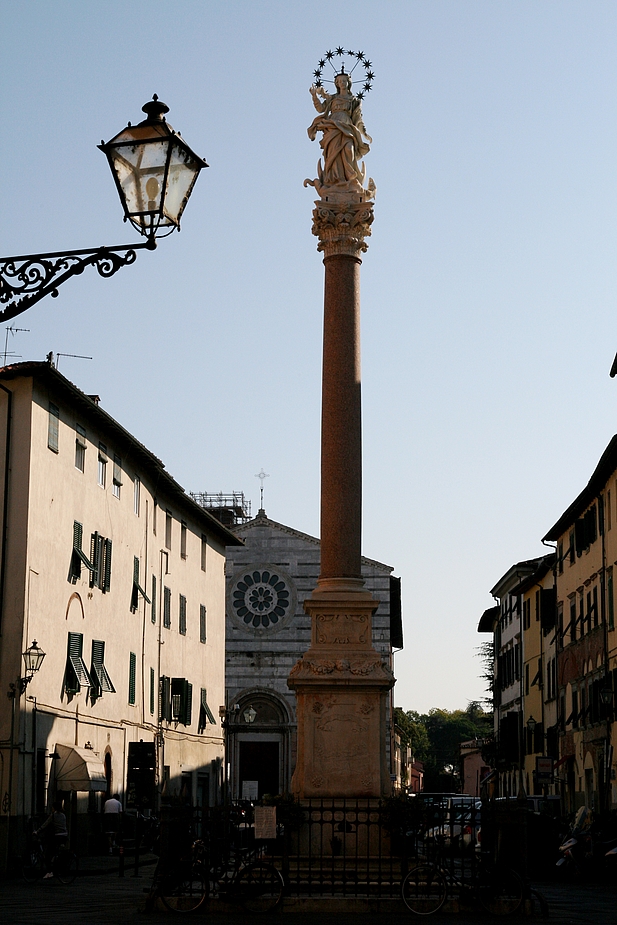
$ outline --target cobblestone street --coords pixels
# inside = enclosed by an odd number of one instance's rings
[[[138,879],[127,869],[125,878],[119,878],[117,872],[81,875],[72,886],[64,886],[51,880],[29,885],[20,880],[5,880],[0,883],[0,925],[132,925],[136,923],[168,923],[177,917],[160,911],[146,916],[143,912],[145,897],[144,889],[150,885],[153,867],[141,869]],[[537,884],[549,904],[549,923],[559,925],[615,925],[617,905],[617,885]],[[333,910],[328,900],[323,900],[323,912],[318,909],[319,900],[315,900],[309,912],[285,905],[273,918],[281,925],[363,925],[403,925],[417,919],[396,902],[384,902],[373,910],[365,912]],[[478,922],[491,923],[493,918],[479,911],[457,914],[440,914],[430,917],[434,925],[471,925]],[[240,913],[228,914],[214,912],[213,917],[222,922],[225,918],[237,924],[255,920],[254,916]],[[193,917],[195,921],[203,920],[209,913],[205,911]],[[517,922],[530,921],[520,915],[507,920]],[[544,921],[536,908],[535,921]],[[495,918],[494,922],[504,922],[504,918]]]

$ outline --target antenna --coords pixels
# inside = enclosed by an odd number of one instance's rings
[[[59,359],[61,356],[73,358],[78,358],[90,360],[94,358],[90,356],[78,355],[64,353],[56,353],[56,369],[59,369]]]
[[[10,333],[14,336],[18,332],[30,332],[30,329],[24,329],[18,328],[13,325],[5,328],[6,333],[5,340],[4,354],[3,365],[6,366],[7,356],[17,357],[21,357],[21,355],[14,354],[13,352],[8,352],[8,338]]]
[[[261,483],[260,490],[260,511],[264,510],[263,498],[264,494],[264,480],[270,475],[265,473],[262,467],[259,473],[254,476],[259,478]]]

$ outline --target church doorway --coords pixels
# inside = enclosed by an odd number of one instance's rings
[[[261,799],[264,794],[277,795],[280,791],[279,770],[280,766],[279,741],[239,741],[239,797],[247,799]],[[255,795],[255,785],[258,791]]]

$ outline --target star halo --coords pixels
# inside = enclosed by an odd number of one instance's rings
[[[372,69],[372,63],[362,51],[345,50],[341,45],[333,50],[328,50],[318,63],[318,67],[313,71],[314,87],[323,87],[325,83],[334,84],[334,77],[345,69],[345,73],[352,76],[356,68],[361,65],[364,69],[364,80],[361,91],[356,94],[357,98],[362,99],[371,89],[374,73]],[[323,72],[328,66],[332,68],[332,78],[324,77]]]

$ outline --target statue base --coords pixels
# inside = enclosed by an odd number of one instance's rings
[[[312,619],[312,645],[290,672],[288,686],[297,693],[298,744],[297,761],[291,784],[293,794],[299,798],[322,797],[377,798],[389,795],[391,787],[386,758],[386,715],[387,693],[395,683],[392,673],[373,646],[371,638],[372,616],[379,604],[368,591],[360,590],[364,582],[347,579],[323,580],[303,606]]]

